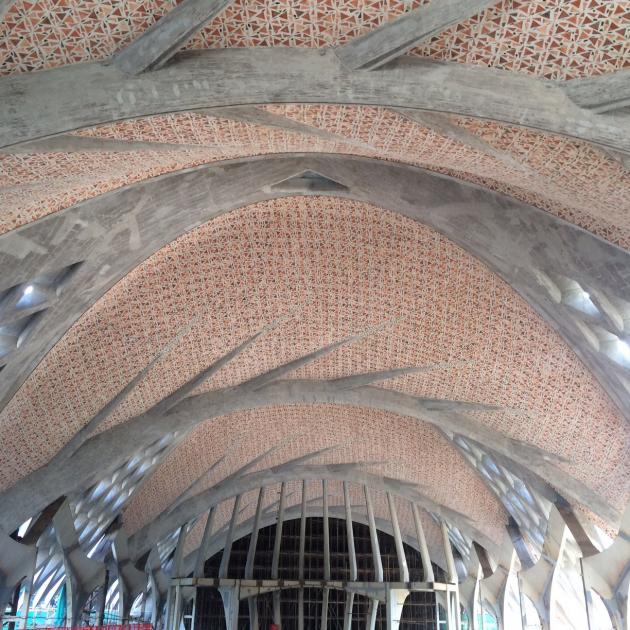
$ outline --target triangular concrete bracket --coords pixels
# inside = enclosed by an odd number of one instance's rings
[[[269,192],[304,192],[315,193],[342,192],[350,190],[347,186],[333,179],[314,170],[308,169],[295,174],[290,177],[275,183],[267,187]]]

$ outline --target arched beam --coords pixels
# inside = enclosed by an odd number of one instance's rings
[[[225,532],[221,532],[212,540],[207,548],[207,559],[223,549],[224,544]],[[253,519],[248,519],[236,527],[233,538],[237,540],[250,534],[253,526]],[[391,523],[385,519],[375,518],[375,522],[377,529],[386,533],[393,537],[394,533]],[[285,521],[299,519],[301,515],[301,505],[290,506],[285,511]],[[444,566],[443,549],[440,544],[437,548],[431,550],[431,560],[439,566]],[[274,511],[263,515],[260,522],[261,528],[273,525],[276,521],[276,515]],[[195,562],[197,549],[190,553],[184,560],[184,571],[191,572]],[[329,511],[329,516],[340,519],[344,518],[344,506],[330,506]],[[321,517],[321,507],[308,506],[305,511],[306,517]],[[368,517],[354,510],[353,517],[353,522],[368,526]],[[403,534],[403,542],[418,550],[418,543],[415,537]]]
[[[203,421],[237,411],[284,404],[326,403],[376,408],[427,422],[446,432],[467,436],[493,445],[493,449],[551,483],[569,497],[587,506],[604,518],[614,523],[619,517],[618,510],[559,467],[560,460],[551,454],[503,435],[484,424],[456,411],[461,403],[423,399],[375,387],[341,388],[334,381],[293,380],[273,382],[255,391],[249,390],[246,384],[222,390],[217,390],[186,399],[164,416],[145,414],[96,435],[85,442],[69,461],[56,461],[33,472],[0,495],[4,509],[0,516],[0,528],[10,532],[60,493],[86,489],[132,457],[140,445],[149,444],[170,432],[186,433]],[[102,462],[101,466],[95,466],[95,462]]]
[[[467,516],[433,501],[421,492],[418,487],[405,481],[381,476],[370,472],[360,463],[299,465],[288,467],[276,467],[234,478],[221,482],[165,511],[129,538],[130,555],[140,557],[160,540],[183,524],[192,520],[225,500],[259,488],[295,480],[326,480],[349,481],[365,485],[373,489],[392,493],[444,517],[484,545],[489,545],[491,549],[497,549],[497,542],[491,540],[477,528]]]
[[[483,189],[413,167],[371,159],[337,155],[295,154],[242,159],[212,164],[155,178],[96,197],[0,236],[0,268],[4,269],[0,290],[84,260],[56,302],[50,304],[33,327],[29,339],[4,367],[0,384],[0,408],[7,402],[23,381],[70,325],[110,287],[141,261],[188,230],[229,210],[289,193],[272,192],[269,185],[310,169],[341,182],[348,190],[328,194],[369,202],[391,209],[440,231],[496,272],[519,293],[557,330],[591,369],[619,407],[630,417],[630,403],[618,367],[590,346],[564,305],[556,303],[540,280],[540,272],[558,271],[610,296],[630,301],[630,254],[543,211]],[[308,190],[293,194],[319,194]]]
[[[630,131],[627,123],[595,114],[576,105],[562,89],[553,83],[509,71],[408,57],[399,58],[380,72],[357,72],[347,69],[332,49],[290,49],[274,48],[209,50],[181,53],[166,68],[130,77],[115,66],[98,63],[77,64],[45,71],[0,79],[0,147],[103,123],[154,114],[220,106],[267,103],[322,103],[361,104],[416,108],[482,118],[531,127],[578,138],[625,152],[630,151]]]

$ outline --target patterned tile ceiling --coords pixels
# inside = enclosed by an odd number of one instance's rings
[[[628,32],[630,8],[627,0],[501,0],[494,6],[440,34],[418,49],[413,54],[465,63],[480,64],[552,78],[561,79],[611,72],[629,64],[630,39]],[[0,27],[0,73],[22,72],[84,61],[106,58],[140,35],[148,27],[177,4],[174,0],[114,0],[105,3],[94,0],[16,0],[8,10]],[[190,44],[196,48],[260,46],[291,46],[314,47],[339,45],[427,2],[416,0],[235,0],[228,8],[203,29]]]
[[[80,319],[44,359],[0,416],[0,441],[16,446],[0,463],[0,480],[3,488],[43,463],[196,314],[201,318],[176,349],[155,368],[109,423],[118,423],[142,411],[232,347],[284,313],[291,315],[288,322],[268,334],[215,376],[208,386],[214,388],[233,384],[344,337],[389,322],[383,330],[293,373],[294,377],[325,378],[401,366],[444,364],[429,372],[388,381],[384,386],[423,396],[489,402],[510,408],[501,412],[479,415],[479,420],[503,432],[569,458],[566,470],[621,509],[629,497],[628,453],[630,445],[628,427],[583,364],[515,292],[464,251],[429,228],[388,211],[365,204],[333,198],[287,198],[234,211],[196,229],[153,255],[115,286]]]

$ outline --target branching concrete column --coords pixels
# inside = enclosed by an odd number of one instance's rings
[[[167,609],[166,618],[167,630],[178,630],[181,621],[182,599],[181,587],[177,584],[174,588],[169,584],[167,599]],[[176,545],[172,559],[171,574],[170,578],[177,578],[182,577],[182,569],[183,555],[186,538],[189,530],[189,524],[185,524],[180,529]]]
[[[151,615],[151,623],[154,628],[158,628],[162,623],[162,615],[167,594],[169,587],[169,580],[162,570],[159,555],[155,547],[148,555],[147,561],[145,569],[148,575],[153,607]]]
[[[74,527],[74,520],[70,506],[67,499],[56,513],[53,519],[55,534],[63,555],[63,562],[66,576],[65,580],[68,616],[66,621],[68,627],[80,625],[80,613],[85,603],[93,591],[103,583],[106,569],[104,564],[88,558],[79,545],[78,536]]]
[[[484,573],[484,577],[480,582],[480,591],[478,599],[480,603],[486,602],[495,612],[499,629],[503,630],[503,616],[500,614],[504,607],[505,594],[511,568],[516,560],[516,552],[512,543],[508,538],[500,549],[495,570],[491,573],[491,568],[488,559],[483,557],[482,553],[478,552],[478,556],[482,565]]]
[[[237,580],[235,586],[225,587],[221,587],[218,589],[222,598],[225,613],[226,625],[226,630],[238,630],[239,598],[239,584]]]
[[[553,598],[552,594],[558,562],[562,556],[566,540],[567,528],[565,523],[557,509],[552,506],[549,520],[547,532],[540,558],[532,567],[521,572],[520,576],[522,580],[523,591],[532,601],[538,612],[543,630],[549,630],[551,607]]]
[[[471,626],[475,624],[474,620],[475,597],[478,596],[479,588],[479,580],[482,574],[480,564],[477,562],[473,562],[476,566],[463,582],[459,584],[459,593],[460,603],[465,610],[470,620]]]
[[[0,531],[0,626],[5,609],[15,589],[20,587],[20,583],[26,579],[30,585],[33,579],[37,551],[35,546],[28,546],[20,543]]]
[[[388,587],[386,591],[387,596],[386,603],[386,626],[387,630],[399,630],[404,604],[410,592],[406,589],[396,589]]]
[[[375,581],[379,582],[383,582],[383,569],[379,543],[375,521],[373,505],[370,491],[368,486],[364,486],[364,492],[370,536],[373,558],[375,573]],[[375,630],[379,600],[372,598],[370,602],[366,627],[367,630]]]
[[[113,543],[112,548],[118,576],[119,598],[119,611],[121,622],[125,622],[129,620],[130,612],[133,603],[138,595],[142,592],[146,590],[147,582],[147,577],[145,573],[139,570],[134,566],[129,557],[127,539],[125,535],[119,530]]]
[[[281,486],[277,521],[272,560],[271,575],[271,579],[278,579],[279,575],[279,563],[283,525],[286,501],[286,484],[284,481]],[[273,592],[273,613],[274,623],[281,628],[280,589]]]
[[[617,537],[610,547],[598,554],[587,557],[582,560],[582,569],[586,588],[595,590],[602,598],[612,619],[615,630],[628,630],[630,623],[628,605],[628,595],[630,576],[630,505],[626,510]]]

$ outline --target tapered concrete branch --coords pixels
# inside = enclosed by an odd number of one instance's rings
[[[232,0],[184,0],[148,29],[135,41],[124,49],[114,57],[114,64],[127,74],[136,74],[161,67],[200,29],[229,5]]]
[[[167,432],[176,431],[186,432],[204,420],[240,410],[282,404],[332,403],[381,409],[429,423],[441,429],[492,445],[493,449],[539,475],[549,479],[568,496],[586,505],[612,522],[619,518],[616,509],[560,468],[560,459],[538,448],[503,435],[491,429],[486,425],[463,414],[459,410],[477,409],[475,405],[453,401],[426,400],[389,390],[371,387],[341,390],[329,381],[295,381],[275,381],[254,392],[241,387],[215,391],[189,398],[176,405],[167,416],[143,415],[90,438],[68,463],[39,469],[0,495],[0,499],[7,508],[0,516],[0,526],[12,531],[22,522],[56,498],[60,490],[69,491],[88,487],[101,478],[106,470],[115,468],[128,460],[139,446],[160,438]],[[94,462],[103,462],[103,469],[96,468]]]
[[[14,591],[24,579],[33,577],[35,570],[35,563],[37,550],[34,545],[28,546],[17,541],[5,534],[0,533],[0,624],[4,612]]]
[[[395,112],[429,129],[442,136],[456,141],[494,159],[512,169],[540,179],[541,175],[519,160],[509,152],[497,149],[477,135],[451,121],[449,115],[436,112],[430,112],[417,109],[395,108]]]
[[[315,126],[309,125],[280,114],[276,114],[256,106],[233,106],[214,108],[199,111],[214,117],[225,118],[231,120],[280,129],[291,132],[318,138],[323,141],[347,145],[365,149],[376,150],[373,146],[347,137],[343,135],[333,133]]]
[[[66,594],[69,617],[67,625],[72,627],[80,624],[80,614],[86,601],[94,590],[104,582],[105,574],[105,565],[89,558],[83,551],[79,545],[78,536],[74,526],[74,522],[69,502],[65,501],[55,515],[53,521],[55,534],[63,555],[63,561],[66,578]]]
[[[103,137],[83,136],[68,134],[63,134],[39,140],[17,144],[2,151],[9,154],[20,155],[38,153],[113,152],[158,151],[167,151],[188,149],[201,150],[204,145],[190,145],[186,144],[123,140]]]
[[[335,51],[345,66],[353,70],[364,69],[375,69],[400,56],[409,50],[436,35],[450,26],[466,19],[495,4],[497,0],[443,0],[421,6],[353,40]]]

